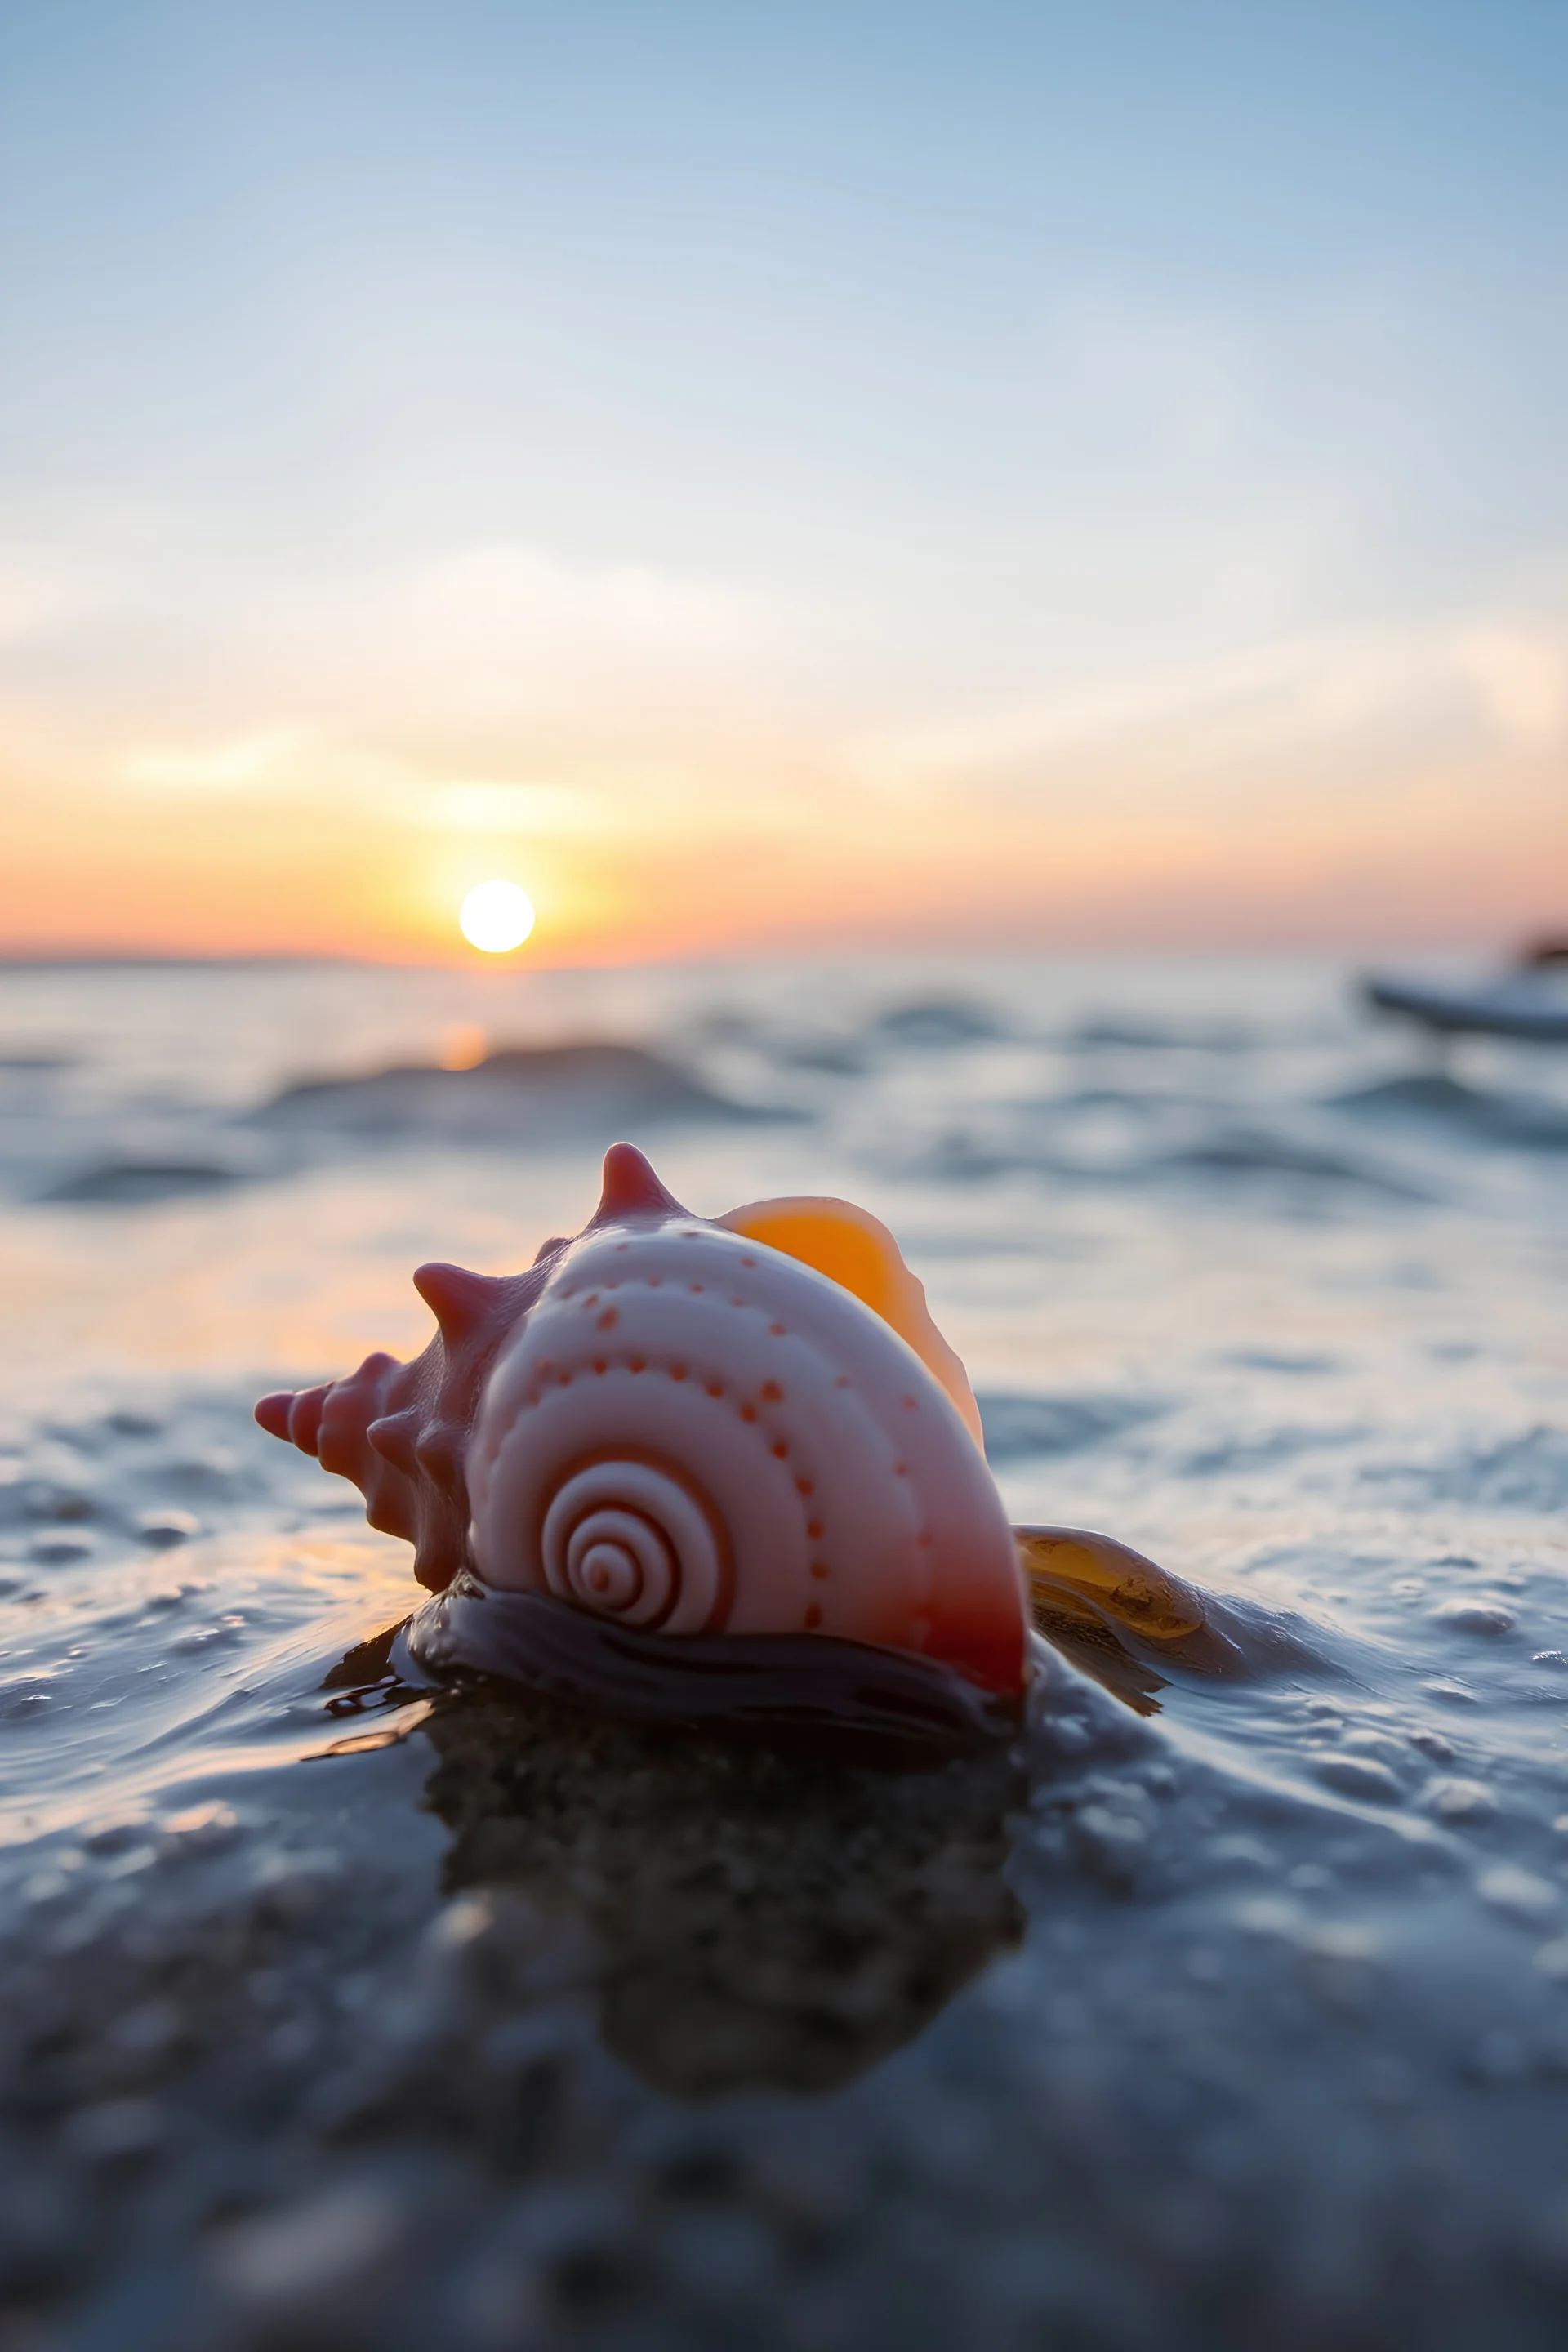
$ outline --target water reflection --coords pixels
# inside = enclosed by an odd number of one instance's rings
[[[650,2084],[680,2098],[701,2098],[752,2085],[821,2093],[845,2084],[914,2037],[992,1956],[1019,1940],[1024,1914],[1004,1875],[1009,1847],[1006,1817],[1022,1794],[1021,1769],[1002,1744],[931,1772],[890,1774],[798,1760],[764,1747],[727,1744],[585,1717],[529,1696],[485,1686],[440,1702],[423,1727],[438,1755],[427,1801],[453,1832],[444,1876],[447,1892],[483,1887],[522,1893],[539,1911],[573,1913],[591,1934],[605,2043]]]
[[[757,1720],[774,1736],[745,1738],[746,1708],[730,1707],[727,1734],[638,1718],[639,1683],[587,1684],[623,1706],[620,1715],[564,1704],[549,1690],[464,1671],[436,1694],[398,1678],[412,1654],[404,1626],[355,1647],[328,1676],[329,1710],[344,1729],[329,1752],[352,1752],[423,1731],[437,1754],[426,1801],[451,1832],[443,1891],[508,1893],[586,1954],[605,2044],[655,2088],[688,2100],[753,2086],[822,2093],[839,2087],[913,2039],[992,1958],[1021,1939],[1025,1914],[1007,1879],[1009,1818],[1027,1795],[1022,1748],[998,1723],[961,1753],[879,1733],[875,1751],[925,1769],[888,1769],[867,1763],[865,1738],[848,1754],[822,1752],[823,1725],[781,1747],[789,1712],[763,1706]],[[1017,1531],[1037,1629],[1138,1714],[1152,1714],[1173,1677],[1245,1679],[1308,1655],[1279,1621],[1204,1593],[1113,1540],[1079,1530],[1035,1528]],[[534,1646],[553,1628],[575,1638],[596,1628],[552,1604],[536,1604],[521,1632]]]

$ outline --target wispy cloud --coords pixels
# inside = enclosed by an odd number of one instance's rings
[[[734,592],[628,562],[596,568],[566,565],[536,548],[512,542],[465,549],[438,558],[412,573],[404,590],[410,616],[448,646],[468,650],[567,655],[575,659],[637,653],[707,656],[741,651],[753,641],[759,615],[744,608]]]
[[[0,560],[0,648],[27,645],[58,635],[101,611],[108,596],[105,582],[77,561],[46,554],[30,559],[22,556]]]
[[[1468,678],[1499,732],[1527,747],[1557,742],[1568,730],[1568,623],[1553,631],[1494,624],[1460,634],[1454,649],[1458,668]]]
[[[600,798],[579,788],[557,783],[455,781],[406,783],[402,789],[407,822],[446,834],[580,839],[595,836],[605,829],[608,814]]]
[[[132,751],[118,763],[119,781],[134,790],[157,794],[233,794],[252,792],[277,780],[307,745],[309,738],[299,729],[284,727],[267,730],[205,745],[153,745]]]
[[[333,811],[377,827],[498,841],[591,843],[613,833],[622,839],[670,834],[689,823],[703,788],[698,772],[647,761],[587,768],[577,779],[458,776],[319,728],[298,725],[253,731],[203,744],[142,745],[110,763],[110,778],[118,789],[156,799],[204,799],[226,803],[287,804],[301,812]]]
[[[1305,745],[1373,748],[1391,725],[1412,741],[1427,720],[1479,730],[1502,745],[1531,748],[1552,744],[1568,733],[1568,620],[1482,620],[1419,630],[1321,633],[1284,638],[1200,661],[1145,669],[1034,698],[865,733],[849,746],[850,770],[878,790],[1039,772],[1079,757],[1155,743],[1171,752],[1195,741],[1280,763],[1292,762]]]

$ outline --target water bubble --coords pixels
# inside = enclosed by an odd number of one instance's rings
[[[1478,1893],[1486,1904],[1522,1921],[1538,1922],[1556,1908],[1560,1899],[1559,1890],[1549,1882],[1514,1864],[1500,1864],[1483,1872],[1477,1883]]]
[[[352,2183],[328,2191],[310,2201],[230,2227],[213,2245],[211,2260],[218,2283],[257,2322],[309,2324],[313,2333],[322,2302],[346,2306],[373,2284],[396,2245],[403,2221],[401,2210],[384,2190]]]
[[[177,1546],[200,1533],[200,1522],[192,1512],[175,1507],[149,1509],[142,1513],[136,1523],[140,1541],[152,1549],[162,1549]]]
[[[109,1856],[122,1853],[137,1845],[144,1837],[149,1826],[149,1815],[142,1810],[129,1810],[123,1812],[109,1815],[89,1825],[83,1836],[83,1844],[93,1855]]]
[[[94,1547],[90,1538],[60,1536],[38,1538],[29,1548],[29,1558],[40,1565],[64,1565],[79,1561],[91,1557]]]
[[[1477,1824],[1493,1818],[1498,1811],[1496,1799],[1485,1784],[1473,1780],[1455,1777],[1436,1780],[1429,1783],[1423,1796],[1423,1802],[1441,1818],[1449,1822]]]
[[[1365,1802],[1386,1804],[1400,1802],[1402,1793],[1398,1783],[1387,1765],[1367,1758],[1334,1754],[1313,1762],[1313,1774],[1323,1785],[1340,1794]]]
[[[1403,1761],[1405,1743],[1387,1732],[1364,1727],[1346,1732],[1342,1745],[1345,1749],[1370,1756],[1390,1763]]]
[[[1472,1635],[1495,1638],[1511,1631],[1515,1622],[1511,1613],[1499,1604],[1473,1598],[1455,1598],[1440,1604],[1433,1613],[1436,1620],[1455,1631]]]
[[[167,1818],[163,1827],[176,1852],[183,1853],[215,1851],[229,1843],[238,1829],[237,1816],[229,1805],[215,1801],[191,1807]]]

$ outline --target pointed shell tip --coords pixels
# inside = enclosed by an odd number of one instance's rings
[[[258,1400],[254,1408],[254,1417],[258,1424],[270,1435],[286,1442],[289,1439],[289,1412],[293,1401],[293,1391],[271,1392]]]
[[[602,1195],[592,1223],[608,1223],[629,1215],[681,1215],[688,1213],[661,1182],[646,1156],[635,1145],[623,1141],[613,1144],[605,1153],[603,1171]]]

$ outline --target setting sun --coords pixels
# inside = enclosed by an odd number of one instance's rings
[[[535,911],[531,902],[519,886],[509,880],[498,878],[482,882],[468,892],[460,908],[459,924],[464,936],[475,948],[490,954],[504,954],[521,945],[534,929]]]

